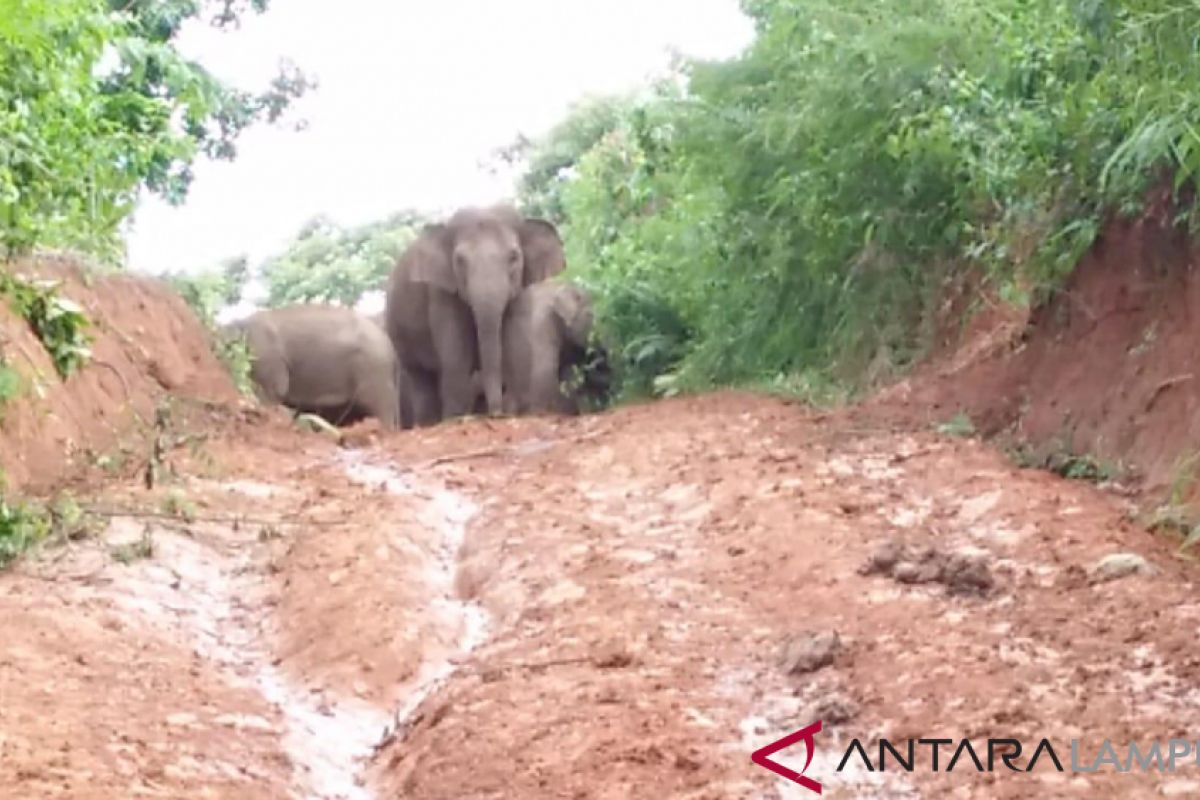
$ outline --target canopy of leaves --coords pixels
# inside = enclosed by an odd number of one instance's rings
[[[287,66],[269,88],[257,96],[225,85],[198,64],[186,60],[174,49],[174,39],[187,19],[204,16],[218,26],[232,26],[243,11],[264,11],[266,0],[0,0],[0,255],[41,245],[70,247],[112,257],[119,249],[118,227],[131,212],[143,186],[175,202],[183,197],[191,177],[190,167],[195,157],[233,158],[236,135],[258,119],[274,120],[311,84],[293,68]]]
[[[193,273],[172,273],[165,276],[202,321],[211,327],[216,324],[216,317],[222,309],[236,304],[241,300],[249,278],[248,260],[244,255],[226,260],[215,268]]]
[[[571,272],[598,292],[599,323],[615,341],[628,392],[749,381],[857,382],[909,364],[922,352],[930,308],[944,283],[967,270],[979,270],[1014,296],[1057,286],[1094,238],[1106,213],[1136,209],[1151,181],[1169,173],[1179,189],[1200,170],[1200,5],[1185,0],[742,0],[756,24],[757,40],[741,57],[725,62],[688,64],[680,73],[683,92],[663,88],[650,98],[616,100],[601,114],[586,106],[545,139],[525,147],[524,205],[535,210],[560,204]]]
[[[523,171],[518,181],[524,211],[528,214],[558,223],[563,220],[564,212],[561,194],[563,188],[572,177],[579,159],[595,146],[607,133],[619,126],[626,99],[599,96],[577,104],[569,115],[541,140],[536,143],[523,135],[497,155],[503,162],[523,164]]]
[[[261,269],[268,293],[266,304],[272,307],[304,302],[328,302],[352,306],[367,292],[382,289],[396,260],[427,222],[415,212],[401,212],[381,221],[345,229],[324,218],[315,219],[306,224],[283,253],[268,260]]]

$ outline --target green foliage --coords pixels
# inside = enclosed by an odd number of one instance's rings
[[[244,255],[226,260],[214,268],[190,273],[169,273],[165,277],[211,332],[214,352],[226,367],[235,386],[242,395],[250,396],[253,392],[250,374],[252,363],[248,346],[243,337],[231,331],[221,331],[216,320],[220,311],[241,301],[250,276],[248,260]]]
[[[976,429],[974,423],[966,413],[960,412],[949,420],[936,426],[935,430],[940,434],[950,436],[961,438],[968,438],[976,435]]]
[[[200,320],[210,327],[215,326],[217,314],[226,307],[237,304],[242,297],[249,275],[248,259],[244,256],[225,260],[215,268],[192,273],[167,273],[166,279],[188,304]]]
[[[311,87],[304,76],[287,66],[264,93],[255,95],[231,88],[175,51],[174,40],[186,20],[203,15],[218,25],[231,26],[241,12],[265,10],[264,0],[246,3],[229,0],[0,0],[0,254],[25,251],[37,245],[68,247],[113,258],[119,250],[118,228],[133,208],[142,186],[176,203],[183,198],[191,178],[190,165],[198,155],[231,159],[236,153],[233,142],[245,127],[260,119],[276,120],[293,99]]]
[[[267,306],[274,307],[305,302],[329,302],[352,306],[367,292],[382,288],[395,261],[426,223],[421,216],[413,212],[400,212],[384,220],[344,230],[325,218],[314,219],[305,225],[284,253],[267,260],[261,271],[268,288]]]
[[[518,189],[523,209],[528,215],[550,220],[556,223],[563,221],[565,214],[562,193],[579,161],[610,132],[620,126],[626,101],[618,98],[600,97],[589,99],[574,106],[569,115],[539,143],[522,136],[498,153],[499,160],[511,164],[521,163],[523,167]]]
[[[1098,483],[1115,480],[1125,474],[1120,465],[1103,461],[1090,454],[1074,452],[1066,442],[1059,440],[1039,448],[1024,446],[1016,447],[1013,454],[1018,466],[1048,471],[1067,479]]]
[[[0,295],[7,296],[14,311],[28,322],[51,357],[60,376],[66,378],[87,363],[91,356],[91,337],[87,330],[92,324],[80,306],[58,294],[59,282],[51,280],[35,280],[16,275],[6,269],[0,269]]]
[[[23,383],[20,373],[14,368],[5,362],[4,358],[0,354],[0,422],[3,422],[3,410],[5,405],[20,395],[23,389]]]
[[[1165,175],[1182,191],[1200,168],[1200,52],[1200,7],[1191,0],[1048,0],[743,0],[757,27],[757,39],[742,57],[727,62],[691,63],[649,95],[583,107],[544,139],[515,149],[527,166],[521,194],[527,209],[561,209],[571,271],[597,291],[599,324],[615,336],[627,393],[770,380],[796,373],[818,374],[859,385],[911,364],[925,350],[928,312],[939,292],[960,270],[982,268],[1002,294],[1041,297],[1058,286],[1092,242],[1109,212],[1137,212],[1150,185]]]
[[[216,340],[216,354],[225,366],[231,378],[236,389],[245,397],[254,397],[254,388],[251,372],[253,365],[253,357],[248,344],[243,336],[235,336],[217,335]]]
[[[0,489],[0,569],[7,567],[18,557],[46,539],[52,528],[50,515],[43,509],[7,500]]]
[[[129,566],[138,561],[149,559],[153,557],[155,549],[150,526],[146,526],[143,530],[141,536],[135,541],[124,543],[110,547],[110,556],[119,563],[125,566]]]

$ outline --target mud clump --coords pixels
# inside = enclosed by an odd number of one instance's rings
[[[831,665],[843,648],[839,635],[834,630],[814,633],[804,633],[789,640],[783,648],[780,659],[782,667],[786,674],[796,676],[812,673]]]
[[[936,583],[944,585],[950,594],[962,596],[985,596],[994,588],[995,582],[990,570],[984,559],[976,555],[958,552],[942,553],[929,546],[910,546],[894,541],[887,541],[880,545],[859,570],[860,574],[866,576],[879,575],[889,577],[901,584],[912,585]]]
[[[1093,584],[1100,584],[1135,576],[1154,576],[1158,574],[1159,570],[1145,559],[1138,555],[1130,553],[1117,553],[1105,557],[1092,567],[1087,573],[1088,581]]]

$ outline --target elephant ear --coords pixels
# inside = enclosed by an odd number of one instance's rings
[[[417,239],[409,245],[401,259],[408,263],[410,279],[415,282],[429,284],[450,293],[457,293],[458,289],[451,263],[451,245],[449,228],[441,224],[433,224],[425,227]]]
[[[560,273],[565,269],[565,256],[563,243],[555,226],[547,221],[528,217],[521,224],[519,231],[520,242],[524,257],[523,285],[527,286],[537,283]]]

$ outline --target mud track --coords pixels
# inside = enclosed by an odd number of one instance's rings
[[[1015,467],[979,443],[901,429],[853,413],[822,415],[750,394],[727,393],[632,408],[578,420],[476,421],[387,436],[347,450],[273,424],[216,431],[201,452],[180,457],[177,480],[148,492],[133,482],[109,484],[92,500],[113,512],[103,535],[38,555],[0,578],[0,798],[67,798],[759,798],[812,796],[751,763],[750,752],[818,718],[825,723],[810,770],[833,797],[1200,797],[1200,769],[1191,762],[1174,773],[901,773],[834,770],[849,739],[947,737],[1079,740],[1094,751],[1102,741],[1163,741],[1199,731],[1196,574],[1163,542],[1132,524],[1120,496]],[[1091,569],[1118,553],[1144,558],[1143,572],[1103,581]]]

